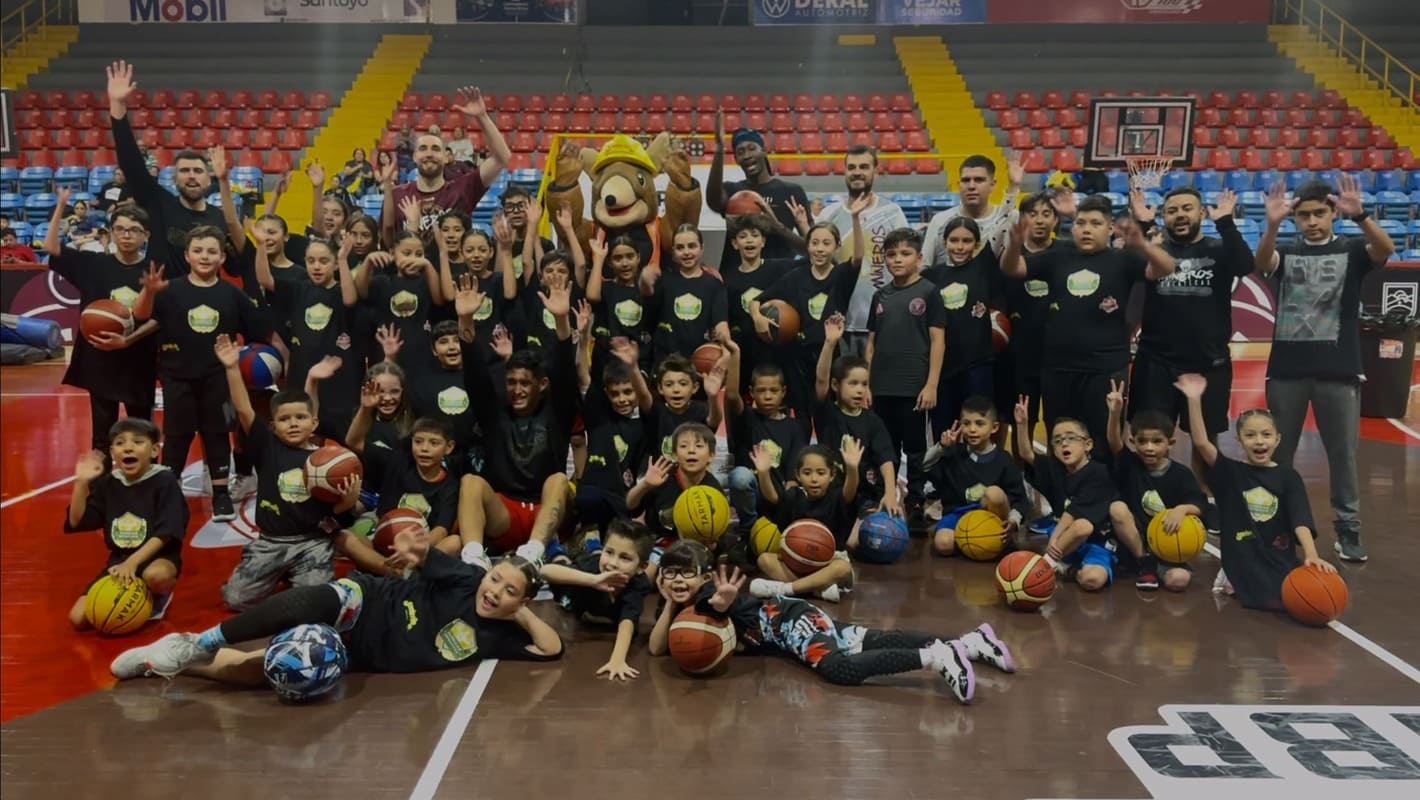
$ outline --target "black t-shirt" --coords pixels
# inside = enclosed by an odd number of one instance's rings
[[[127,483],[118,470],[100,476],[91,483],[83,514],[77,525],[70,526],[66,509],[64,532],[71,533],[103,529],[106,545],[113,554],[128,557],[152,537],[163,538],[164,544],[156,557],[174,558],[180,553],[189,520],[189,510],[176,474],[166,467],[152,466],[147,473],[132,484]]]
[[[1223,566],[1241,602],[1248,607],[1280,608],[1281,583],[1290,571],[1301,563],[1296,551],[1295,528],[1306,527],[1316,536],[1316,528],[1302,479],[1294,469],[1277,466],[1261,467],[1234,460],[1219,454],[1210,476],[1220,520],[1220,547]]]
[[[309,369],[327,356],[339,356],[343,361],[334,375],[319,384],[319,408],[324,412],[350,412],[358,403],[364,371],[364,351],[369,339],[358,327],[360,307],[345,307],[340,286],[319,287],[304,276],[300,282],[278,283],[271,295],[271,305],[278,318],[286,321],[285,339],[291,354],[286,383],[288,387],[304,389]]]
[[[708,340],[708,336],[718,324],[728,320],[728,301],[726,287],[719,278],[707,272],[693,278],[686,277],[678,270],[667,270],[657,281],[651,303],[658,324],[654,336],[655,359],[658,361],[673,353],[691,356],[694,350]]]
[[[197,286],[187,276],[170,281],[168,287],[155,296],[152,307],[152,318],[160,324],[156,333],[158,354],[157,374],[165,380],[189,380],[212,375],[224,369],[214,354],[215,337],[224,334],[232,338],[241,333],[249,341],[266,339],[269,335],[269,326],[259,313],[257,303],[234,285],[219,279],[211,286]]]
[[[875,502],[881,499],[885,491],[885,479],[880,470],[883,464],[896,464],[896,458],[886,426],[882,419],[870,409],[861,409],[851,414],[843,410],[831,396],[815,406],[814,421],[817,441],[841,452],[845,438],[857,438],[865,448],[860,467],[857,499]]]
[[[461,449],[470,447],[480,441],[482,432],[472,398],[465,383],[465,370],[461,368],[448,369],[440,366],[421,374],[409,389],[409,401],[416,417],[430,417],[444,420],[449,425],[455,445]],[[497,403],[496,399],[489,394],[487,401]]]
[[[792,199],[807,211],[809,204],[806,193],[800,185],[777,178],[772,178],[762,184],[752,184],[747,181],[733,181],[722,184],[726,200],[742,190],[755,191],[767,201],[777,220],[789,230],[796,230],[797,223],[787,201]],[[793,258],[796,254],[794,247],[784,236],[774,233],[768,237],[763,250],[763,257],[767,259],[782,259]],[[739,253],[727,242],[721,254],[720,269],[722,273],[732,268],[739,261]]]
[[[955,445],[941,450],[940,458],[930,469],[929,476],[942,494],[943,508],[948,509],[971,503],[980,502],[988,488],[994,486],[1006,493],[1012,509],[1020,513],[1023,519],[1031,513],[1032,504],[1026,494],[1021,472],[1011,455],[996,446],[986,453],[975,453],[965,442],[959,441]]]
[[[281,442],[262,419],[258,418],[247,433],[246,451],[257,469],[258,485],[255,521],[263,539],[291,542],[332,536],[341,525],[353,522],[353,515],[347,512],[336,517],[333,513],[333,504],[313,497],[307,487],[304,468],[307,458],[316,448],[312,445],[302,448],[292,447]]]
[[[630,417],[615,413],[603,392],[593,388],[584,402],[583,412],[587,441],[587,456],[581,483],[623,496],[635,483],[637,469],[648,460],[646,426],[639,413],[634,411]]]
[[[358,573],[352,576],[363,588],[364,601],[361,613],[347,640],[352,668],[358,671],[401,673],[432,671],[460,666],[471,658],[546,661],[560,657],[535,654],[527,649],[533,644],[530,634],[513,620],[488,620],[477,615],[478,588],[486,572],[431,547],[424,565],[410,578],[376,577]]]
[[[753,408],[747,407],[742,415],[727,417],[729,440],[733,443],[735,464],[749,466],[753,464],[749,454],[756,444],[769,453],[773,460],[772,474],[780,485],[793,476],[794,463],[800,450],[807,444],[803,426],[785,410],[779,418],[771,418]]]
[[[875,335],[870,385],[873,395],[887,397],[916,397],[925,385],[930,369],[931,328],[945,328],[945,310],[933,283],[920,279],[906,286],[890,283],[875,291],[870,307],[868,330]]]
[[[834,483],[821,498],[810,498],[801,486],[785,488],[780,494],[780,502],[774,506],[772,518],[782,531],[797,520],[810,519],[823,523],[833,533],[837,550],[845,550],[848,539],[856,522],[856,509],[844,500],[841,483]]]
[[[1044,344],[1044,331],[1046,319],[1049,313],[1049,283],[1040,279],[1022,279],[1002,274],[1004,310],[1011,324],[1011,333],[1009,351],[1017,361],[1018,369],[1024,369],[1038,376]],[[1048,249],[1065,244],[1062,240],[1056,240]]]
[[[542,287],[535,284],[521,286],[516,299],[512,302],[508,321],[513,337],[515,349],[529,349],[542,354],[545,360],[551,357],[557,341],[555,316],[547,310],[541,299]],[[574,286],[570,293],[572,308],[576,309],[583,296],[581,290]],[[574,317],[568,321],[575,328],[576,322]]]
[[[947,336],[942,379],[947,378],[975,365],[991,361],[994,357],[990,310],[1003,292],[999,262],[991,248],[987,247],[963,265],[933,267],[922,272],[922,277],[937,287],[940,301],[945,311]]]
[[[1126,448],[1115,455],[1114,470],[1122,498],[1130,508],[1140,532],[1145,532],[1153,518],[1160,513],[1182,505],[1193,505],[1202,510],[1206,508],[1207,500],[1194,474],[1187,466],[1172,460],[1167,461],[1163,470],[1156,474],[1149,471],[1135,451]]]
[[[654,364],[652,338],[655,329],[654,308],[651,298],[643,296],[638,286],[627,286],[608,280],[601,284],[602,299],[593,305],[594,321],[593,325],[594,347],[592,361],[592,379],[594,388],[599,385],[605,365],[611,359],[610,344],[612,338],[624,337],[637,343],[640,368],[649,374]]]
[[[758,298],[762,303],[777,299],[787,301],[799,314],[801,327],[796,340],[806,345],[820,346],[824,340],[823,320],[837,313],[847,313],[849,301],[856,286],[858,271],[851,260],[832,266],[828,274],[822,279],[815,276],[812,267],[805,263],[787,272]]]
[[[659,454],[670,457],[674,455],[673,433],[678,426],[688,422],[706,424],[709,412],[707,402],[700,400],[691,400],[682,414],[677,414],[668,407],[662,399],[658,398],[654,401],[651,412],[645,416],[647,453],[652,456]]]
[[[157,336],[149,336],[121,350],[105,351],[95,349],[83,335],[76,335],[70,361],[63,379],[65,384],[85,389],[95,396],[132,404],[147,406],[153,403],[156,374]],[[66,248],[49,260],[49,268],[70,282],[79,291],[81,308],[103,298],[115,300],[131,310],[141,289],[141,276],[148,262],[126,265],[110,254],[84,252]]]
[[[1177,267],[1174,273],[1159,280],[1146,282],[1144,307],[1139,344],[1139,357],[1154,359],[1183,371],[1206,371],[1229,361],[1228,342],[1232,334],[1231,299],[1234,281],[1251,273],[1254,268],[1253,254],[1230,216],[1217,221],[1221,240],[1208,237],[1192,243],[1177,243],[1166,239],[1163,248],[1176,259]]]
[[[570,610],[584,622],[614,625],[622,621],[638,622],[643,611],[646,598],[654,590],[644,571],[636,573],[622,590],[614,594],[588,587],[570,586],[565,589],[570,603]],[[578,557],[572,565],[576,570],[595,575],[600,573],[600,553],[587,553]]]
[[[1316,378],[1354,381],[1361,372],[1358,314],[1362,279],[1374,266],[1367,251],[1364,237],[1338,237],[1324,245],[1295,244],[1279,248],[1277,311],[1268,371],[1268,378]]]
[[[422,273],[411,276],[384,273],[371,276],[366,302],[375,329],[393,323],[404,342],[398,361],[412,380],[422,373],[436,368],[436,361],[431,349],[431,317],[434,307],[427,276]],[[382,352],[381,347],[371,336],[371,353]]]
[[[750,303],[792,271],[796,271],[794,259],[778,260],[765,259],[757,268],[749,272],[741,271],[739,263],[722,273],[728,304],[728,321],[733,336],[743,349],[747,342],[752,349],[762,345],[769,347],[757,337],[749,311]]]
[[[459,491],[459,479],[444,469],[434,481],[424,479],[413,456],[408,439],[400,443],[400,448],[391,450],[381,447],[365,447],[362,460],[367,472],[379,476],[379,482],[374,484],[379,490],[378,516],[398,508],[412,509],[423,515],[430,529],[443,528],[446,532],[452,530],[457,518]]]
[[[1051,455],[1037,455],[1030,469],[1034,485],[1050,503],[1057,517],[1067,512],[1077,519],[1085,519],[1091,522],[1096,530],[1092,540],[1102,538],[1109,521],[1109,505],[1119,498],[1118,490],[1107,467],[1097,461],[1088,461],[1073,473]]]
[[[124,201],[132,199],[134,195],[131,188],[127,183],[119,184],[111,180],[101,188],[100,192],[95,198],[95,206],[99,211],[108,212]]]
[[[672,512],[676,501],[684,490],[693,485],[706,486],[723,493],[723,488],[713,474],[707,471],[699,484],[689,484],[677,468],[666,482],[650,491],[644,498],[640,507],[627,510],[634,517],[644,509],[644,522],[657,538],[677,538],[678,534],[673,523]]]
[[[1027,256],[1028,279],[1045,281],[1049,286],[1049,308],[1044,328],[1044,363],[1047,369],[1088,372],[1111,372],[1124,369],[1130,363],[1129,330],[1125,312],[1133,286],[1144,278],[1147,262],[1143,256],[1131,251],[1109,248],[1089,254],[1082,253],[1070,243]]]

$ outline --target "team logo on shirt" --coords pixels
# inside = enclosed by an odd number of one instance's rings
[[[131,512],[126,512],[112,521],[110,528],[110,536],[116,546],[123,549],[133,549],[139,547],[147,538],[147,521]]]
[[[751,287],[743,291],[741,295],[741,303],[743,310],[748,314],[750,310],[750,304],[763,293],[761,289]]]
[[[807,303],[807,309],[811,317],[816,320],[821,320],[827,303],[828,297],[826,293],[819,293],[810,298]]]
[[[629,451],[629,446],[623,438],[619,435],[614,435],[613,442],[617,455],[618,463],[624,463]]]
[[[631,328],[639,325],[642,320],[643,312],[641,304],[635,300],[628,299],[617,303],[613,308],[613,313],[620,324],[624,327]]]
[[[921,316],[925,314],[927,306],[924,299],[918,297],[911,300],[908,305],[908,311],[913,316]],[[882,310],[880,305],[879,312]]]
[[[1140,505],[1143,511],[1151,518],[1168,509],[1157,491],[1150,489],[1143,494],[1140,500]]]
[[[556,317],[551,312],[544,308],[542,315],[543,326],[549,330],[556,330]]]
[[[476,631],[462,619],[456,619],[443,627],[437,634],[435,640],[436,648],[442,657],[449,661],[463,661],[473,656],[477,651]]]
[[[984,317],[988,308],[983,301],[977,301],[972,308],[971,314],[973,318],[980,319]]]
[[[437,398],[437,404],[441,412],[450,415],[461,414],[468,410],[470,403],[468,395],[462,387],[452,386],[438,393]]]
[[[766,453],[770,455],[773,467],[778,468],[781,464],[783,453],[783,448],[771,439],[765,439],[757,443]]]
[[[968,294],[968,288],[966,284],[960,283],[952,283],[940,290],[940,294],[944,305],[948,310],[956,310],[961,308],[965,305]]]
[[[703,302],[693,294],[687,293],[676,297],[673,303],[673,310],[676,317],[681,320],[688,321],[698,319],[703,309]]]
[[[404,600],[403,605],[406,617],[406,630],[412,630],[418,625],[418,615],[417,610],[412,601]]]
[[[197,333],[205,334],[215,331],[220,321],[220,312],[204,304],[187,311],[187,318],[190,328]]]
[[[280,473],[277,477],[277,487],[279,496],[288,503],[300,503],[309,499],[310,495],[306,482],[303,468],[295,468]]]
[[[419,299],[417,295],[404,289],[393,295],[390,300],[390,312],[397,317],[406,318],[413,316],[419,308]]]
[[[661,452],[663,456],[670,457],[674,456],[674,450],[673,437],[668,435],[662,439],[661,446]]]
[[[325,330],[333,316],[333,310],[329,305],[318,303],[309,307],[305,310],[304,317],[305,324],[310,330],[317,331]]]
[[[1104,313],[1109,314],[1114,313],[1118,308],[1118,304],[1116,300],[1113,296],[1107,296],[1100,302],[1099,307]]]
[[[1277,513],[1279,509],[1279,499],[1264,487],[1258,486],[1244,492],[1243,496],[1251,518],[1257,522],[1266,522],[1272,519]]]
[[[422,493],[406,493],[400,496],[396,507],[404,509],[414,510],[427,518],[432,509],[431,505]]]
[[[472,318],[476,321],[484,321],[490,318],[493,312],[493,301],[490,296],[484,295],[481,303],[478,309],[474,313]]]
[[[1029,296],[1037,299],[1046,297],[1049,293],[1049,285],[1045,281],[1037,280],[1026,280],[1024,287],[1026,292]]]
[[[965,490],[964,497],[968,502],[974,503],[979,502],[984,495],[986,490],[984,485],[978,483]]]
[[[124,286],[115,289],[109,294],[110,299],[115,300],[131,310],[135,305],[139,293],[128,287]]]
[[[1100,275],[1086,268],[1070,274],[1067,278],[1066,286],[1069,293],[1076,297],[1087,297],[1094,293],[1100,287]]]

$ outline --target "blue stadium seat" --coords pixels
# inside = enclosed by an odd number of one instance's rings
[[[18,242],[22,244],[30,244],[34,243],[34,232],[33,228],[28,222],[21,220],[14,220],[11,225],[11,229],[15,232]]]
[[[1372,192],[1376,191],[1376,179],[1374,173],[1362,170],[1348,170],[1346,174],[1355,178],[1363,191],[1368,192]]]
[[[1254,174],[1244,169],[1235,169],[1229,171],[1226,176],[1225,181],[1226,187],[1236,192],[1250,191],[1253,187]]]
[[[1324,182],[1329,185],[1334,187],[1337,183],[1337,178],[1340,173],[1338,170],[1330,169],[1318,170],[1313,174],[1312,179]]]
[[[1405,248],[1407,232],[1407,223],[1399,220],[1387,219],[1383,219],[1376,221],[1385,233],[1391,238],[1397,249]]]
[[[1223,177],[1217,170],[1211,168],[1198,171],[1195,176],[1194,184],[1201,192],[1213,192],[1220,191],[1224,188]]]
[[[85,190],[73,191],[68,201],[72,204],[81,201],[92,204],[94,200],[94,195]]]
[[[959,194],[952,192],[934,193],[926,196],[926,203],[934,214],[960,205],[960,198]]]
[[[1180,186],[1191,185],[1192,181],[1192,173],[1182,170],[1172,170],[1165,174],[1161,183],[1161,188],[1166,192]]]
[[[50,228],[48,221],[37,224],[32,225],[33,235],[33,241],[37,243],[42,243],[47,236]]]
[[[103,165],[94,167],[89,170],[88,181],[88,191],[96,195],[102,191],[104,185],[112,180],[115,169],[113,165]]]
[[[11,166],[0,166],[0,192],[17,192],[19,184],[19,172],[18,168]]]
[[[1211,218],[1205,216],[1200,226],[1200,231],[1204,236],[1215,237],[1218,235],[1216,225]]]
[[[1361,234],[1361,229],[1359,224],[1352,220],[1348,219],[1336,221],[1334,228],[1334,232],[1339,235],[1350,236],[1356,236]]]
[[[1262,193],[1266,191],[1279,180],[1279,174],[1277,170],[1273,169],[1264,169],[1254,173],[1254,188]]]
[[[1420,219],[1411,219],[1407,225],[1407,234],[1409,239],[1408,246],[1412,248],[1420,248]]]
[[[1405,175],[1404,171],[1396,169],[1379,171],[1375,176],[1376,191],[1405,191]]]
[[[1265,217],[1265,209],[1266,195],[1261,191],[1244,191],[1239,198],[1239,203],[1245,217],[1250,219],[1261,220]]]
[[[1288,170],[1285,175],[1285,180],[1288,191],[1293,191],[1298,186],[1312,178],[1311,174],[1308,170],[1302,169]]]
[[[1411,203],[1409,195],[1396,191],[1383,191],[1375,194],[1376,208],[1381,217],[1392,220],[1407,220],[1411,215]]]
[[[1279,227],[1277,239],[1279,243],[1289,244],[1295,241],[1296,237],[1296,229],[1294,221],[1290,218],[1286,218]]]
[[[1420,192],[1420,169],[1408,171],[1408,173],[1406,188],[1413,192]]]
[[[1152,190],[1146,190],[1144,193],[1146,205],[1153,206],[1157,211],[1162,206],[1164,194],[1160,192]]]
[[[382,194],[372,194],[359,198],[358,205],[362,212],[369,216],[379,219],[382,209],[383,198]]]
[[[1112,192],[1106,192],[1099,195],[1109,199],[1113,210],[1117,212],[1127,207],[1128,202],[1128,198],[1127,194]]]
[[[53,177],[53,170],[48,167],[40,166],[32,166],[21,169],[19,173],[19,192],[26,195],[49,192],[51,188]]]
[[[1108,191],[1127,195],[1130,190],[1129,177],[1126,170],[1112,169],[1106,172],[1106,176],[1108,181]]]
[[[1400,260],[1409,261],[1420,261],[1420,248],[1413,248],[1401,252],[1398,256]]]
[[[1245,238],[1255,239],[1260,237],[1261,229],[1261,225],[1254,219],[1245,219],[1236,220],[1236,225],[1240,233]]]
[[[80,166],[61,166],[54,173],[54,184],[55,188],[67,187],[74,190],[82,190],[87,188],[88,178],[88,169]]]
[[[8,217],[13,221],[19,218],[23,215],[25,206],[25,197],[17,192],[7,192],[0,193],[0,213]]]
[[[57,196],[47,191],[27,196],[25,200],[25,212],[26,220],[32,225],[47,222],[57,202]]]
[[[1222,195],[1222,191],[1220,190],[1203,190],[1203,200],[1206,205],[1213,206],[1218,203]]]

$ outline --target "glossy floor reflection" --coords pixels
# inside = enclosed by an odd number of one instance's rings
[[[1093,596],[1064,585],[1043,615],[1012,614],[997,603],[989,565],[928,558],[920,539],[902,564],[860,568],[859,588],[829,612],[842,619],[951,634],[989,620],[1013,647],[1021,670],[1010,677],[982,668],[975,703],[962,708],[933,673],[910,673],[857,689],[832,686],[787,660],[736,657],[725,674],[708,680],[685,678],[666,660],[650,660],[639,640],[631,662],[643,675],[627,685],[594,678],[610,647],[610,637],[579,630],[547,602],[537,608],[569,638],[567,658],[553,665],[498,664],[463,734],[453,736],[447,769],[425,798],[612,798],[675,794],[701,798],[1052,798],[1235,797],[1385,797],[1420,796],[1420,765],[1410,782],[1403,761],[1385,786],[1320,777],[1285,759],[1287,726],[1267,716],[1270,735],[1249,715],[1299,707],[1348,707],[1299,718],[1337,733],[1354,716],[1376,736],[1333,758],[1349,770],[1391,757],[1420,762],[1420,684],[1331,630],[1305,629],[1281,617],[1244,610],[1208,592],[1217,564],[1204,556],[1189,592],[1142,594],[1125,584]],[[111,684],[105,666],[115,652],[173,630],[200,628],[222,618],[215,591],[235,561],[236,549],[191,549],[171,617],[126,639],[108,640],[69,631],[63,614],[103,551],[98,537],[64,537],[58,530],[69,486],[23,495],[71,475],[74,452],[88,439],[84,396],[55,388],[59,372],[46,368],[5,369],[2,403],[4,512],[0,512],[0,706],[4,797],[410,798],[475,676],[472,667],[435,675],[350,675],[338,700],[304,708],[284,707],[269,692],[233,689],[189,678]],[[1420,552],[1420,446],[1392,424],[1374,422],[1402,437],[1368,428],[1361,449],[1364,522],[1372,562],[1341,567],[1352,595],[1345,623],[1410,665],[1420,664],[1420,626],[1415,623],[1412,585]],[[1326,518],[1325,461],[1311,432],[1298,457],[1319,521]],[[1205,726],[1207,737],[1165,737],[1175,748],[1117,729],[1143,725],[1162,730],[1168,716]],[[1142,764],[1163,759],[1204,781],[1164,790]],[[1216,776],[1252,770],[1275,775],[1260,782]],[[1412,719],[1369,706],[1410,706]],[[1245,383],[1234,405],[1253,406]]]

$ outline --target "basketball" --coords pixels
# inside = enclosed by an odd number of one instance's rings
[[[720,345],[713,343],[707,343],[697,347],[692,356],[692,363],[695,369],[702,377],[707,375],[712,371],[724,352]]]
[[[860,524],[856,557],[865,563],[884,564],[894,563],[904,554],[909,542],[909,534],[905,521],[886,512],[880,511],[867,515]]]
[[[712,548],[728,527],[730,516],[730,509],[726,496],[721,492],[708,486],[694,486],[683,491],[673,506],[672,516],[675,528],[681,537],[695,541]]]
[[[118,301],[106,298],[97,300],[85,307],[81,313],[79,324],[80,332],[86,340],[100,333],[111,333],[127,336],[134,331],[134,319],[130,309]]]
[[[729,197],[726,206],[726,215],[742,215],[763,213],[763,205],[765,201],[761,195],[751,190],[742,190]]]
[[[960,517],[955,528],[955,541],[958,551],[968,559],[979,561],[987,561],[996,559],[1004,549],[1006,537],[1004,524],[1000,517],[986,509],[976,509],[967,512]]]
[[[284,362],[279,352],[272,346],[260,343],[243,346],[240,350],[239,368],[245,384],[250,389],[264,389],[276,386],[284,373]]]
[[[774,332],[777,343],[782,344],[792,343],[797,336],[800,329],[800,318],[798,312],[788,302],[780,300],[772,300],[761,304],[760,308],[763,315],[777,323]]]
[[[407,531],[427,530],[427,520],[416,510],[404,508],[394,508],[382,515],[375,527],[372,544],[376,551],[385,556],[393,555],[395,540],[398,534]]]
[[[756,555],[779,553],[782,547],[783,534],[776,524],[764,516],[755,521],[751,531],[751,542],[753,550]]]
[[[1186,515],[1175,533],[1166,532],[1163,527],[1163,521],[1167,512],[1159,512],[1150,522],[1146,532],[1148,548],[1160,561],[1176,564],[1186,563],[1196,557],[1203,548],[1206,540],[1206,534],[1203,522],[1195,515]]]
[[[272,638],[265,652],[263,664],[266,679],[279,698],[285,702],[302,703],[311,701],[327,694],[338,686],[348,663],[347,649],[338,632],[332,627],[322,624],[301,624]]]
[[[108,575],[104,575],[89,588],[85,598],[84,611],[85,619],[98,633],[106,635],[124,635],[136,631],[148,621],[152,610],[152,598],[145,581],[136,578],[125,585]]]
[[[718,619],[696,612],[694,608],[686,608],[677,615],[670,628],[668,636],[668,648],[671,656],[685,672],[700,675],[710,673],[726,662],[733,653],[736,645],[736,635],[732,623],[727,619]]]
[[[349,450],[333,442],[328,442],[308,456],[304,468],[306,484],[308,489],[313,497],[324,502],[335,503],[341,500],[340,486],[352,477],[359,479],[363,478],[363,466],[358,456]]]
[[[828,565],[836,551],[836,543],[832,532],[824,524],[812,519],[801,519],[791,524],[784,532],[782,545],[779,555],[782,562],[794,575],[803,576],[811,574]]]
[[[999,354],[1008,346],[1011,336],[1011,324],[1006,314],[996,309],[991,309],[990,313],[992,332],[992,341],[993,351]]]
[[[1026,551],[1015,551],[999,561],[996,571],[997,589],[1007,606],[1016,610],[1029,611],[1036,610],[1052,598],[1055,588],[1055,571],[1044,556]]]
[[[1297,622],[1312,626],[1324,626],[1340,617],[1348,604],[1348,589],[1339,574],[1324,572],[1317,567],[1299,566],[1292,570],[1282,582],[1282,601],[1287,611]]]

